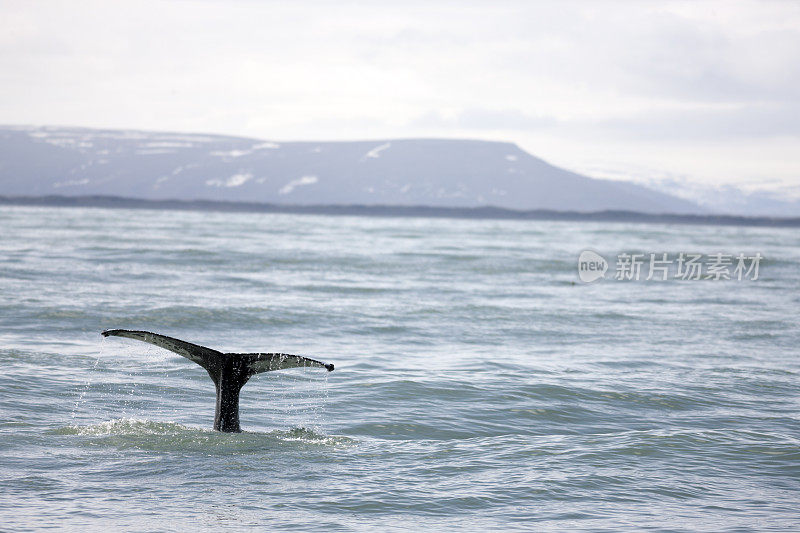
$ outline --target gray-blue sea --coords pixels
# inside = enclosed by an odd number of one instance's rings
[[[7,530],[264,531],[454,530],[697,531],[797,530],[800,526],[800,234],[796,229],[609,223],[394,218],[76,208],[1,207],[0,216],[0,528]],[[213,432],[214,386],[204,369],[174,353],[132,340],[100,336],[108,328],[146,329],[225,351],[282,351],[334,362],[336,371],[302,368],[258,374],[242,390],[240,435]],[[619,253],[762,253],[758,280],[615,280],[613,260]],[[577,258],[587,248],[611,260],[606,278],[587,285],[578,279]]]

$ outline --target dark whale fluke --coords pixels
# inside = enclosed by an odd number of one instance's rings
[[[239,394],[242,387],[253,375],[264,372],[299,367],[321,367],[333,372],[334,365],[295,355],[279,353],[225,353],[170,337],[145,331],[115,329],[101,332],[104,337],[111,336],[125,337],[142,341],[170,350],[193,361],[206,369],[216,387],[216,409],[213,430],[228,432],[240,432],[239,415]]]

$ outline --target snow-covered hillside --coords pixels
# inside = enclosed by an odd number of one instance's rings
[[[295,142],[283,143],[224,136],[48,127],[0,127],[0,195],[15,196],[67,195],[111,195],[150,199],[204,199],[291,204],[350,204],[419,205],[461,207],[488,205],[517,209],[542,209],[588,211],[616,209],[655,213],[699,213],[703,210],[691,202],[629,183],[588,178],[547,164],[510,143],[463,140],[422,139],[345,142]]]

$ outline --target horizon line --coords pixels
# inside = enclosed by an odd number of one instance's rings
[[[776,217],[723,214],[683,214],[667,213],[653,214],[628,210],[568,211],[545,209],[520,210],[489,205],[462,207],[451,207],[424,205],[360,204],[278,204],[272,203],[201,199],[149,199],[108,195],[79,195],[75,196],[57,195],[19,196],[0,195],[0,205],[121,209],[177,210],[207,212],[261,213],[342,216],[357,216],[399,218],[437,218],[503,220],[526,220],[592,222],[627,222],[664,224],[775,227],[800,227],[800,217]]]

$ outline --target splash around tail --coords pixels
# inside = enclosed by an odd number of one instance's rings
[[[209,348],[156,333],[137,330],[111,329],[101,333],[104,337],[115,336],[129,338],[149,343],[174,352],[193,361],[205,369],[215,384],[217,396],[214,425],[215,430],[226,432],[240,432],[239,413],[239,394],[242,387],[253,375],[264,372],[301,367],[321,367],[330,372],[334,370],[334,365],[305,357],[296,355],[281,353],[225,353]]]

